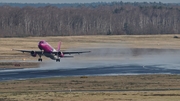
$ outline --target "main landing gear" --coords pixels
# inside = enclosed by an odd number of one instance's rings
[[[56,59],[56,62],[60,62],[60,59]]]
[[[37,60],[42,62],[42,58],[40,58]]]

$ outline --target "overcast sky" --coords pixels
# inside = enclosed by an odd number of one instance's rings
[[[85,3],[98,2],[102,2],[100,1],[105,2],[119,1],[128,2],[155,2],[153,1],[157,2],[170,3],[180,3],[180,0],[0,0],[0,2],[7,3]]]

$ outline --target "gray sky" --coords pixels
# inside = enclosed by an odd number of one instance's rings
[[[105,2],[119,1],[128,2],[155,2],[153,1],[157,2],[170,3],[180,3],[180,0],[0,0],[0,2],[7,3],[85,3],[98,2],[102,2],[100,1]]]

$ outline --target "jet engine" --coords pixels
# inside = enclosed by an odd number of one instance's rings
[[[64,57],[64,56],[63,52],[58,52],[59,57]]]
[[[37,55],[35,51],[31,51],[31,55],[32,57],[36,57],[36,55]]]

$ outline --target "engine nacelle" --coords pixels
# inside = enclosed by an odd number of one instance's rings
[[[63,52],[58,52],[59,57],[64,57],[64,56]]]
[[[31,55],[32,57],[36,57],[37,55],[38,54],[34,51],[31,51]]]

